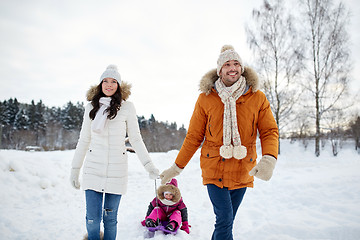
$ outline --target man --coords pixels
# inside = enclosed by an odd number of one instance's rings
[[[202,172],[203,184],[207,186],[208,194],[213,206],[216,217],[215,229],[212,236],[212,240],[229,240],[233,239],[232,233],[233,223],[238,208],[248,187],[253,187],[254,176],[266,181],[271,178],[278,153],[278,129],[270,108],[270,104],[263,92],[258,90],[258,78],[254,71],[244,66],[239,55],[231,45],[226,45],[221,48],[221,53],[217,62],[217,69],[212,70],[205,74],[200,83],[200,94],[196,103],[187,134],[181,149],[174,163],[171,167],[160,174],[162,185],[179,175],[203,141],[200,159],[200,164]],[[262,151],[262,157],[257,165],[256,145],[257,131],[259,131]]]

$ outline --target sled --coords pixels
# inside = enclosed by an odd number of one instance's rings
[[[167,222],[161,222],[163,223],[158,226],[154,227],[146,227],[146,231],[144,233],[144,238],[153,238],[155,236],[155,232],[159,232],[159,231],[166,235],[169,234],[176,235],[179,228],[178,228],[174,231],[170,231],[166,229],[165,228],[166,224],[167,226]]]

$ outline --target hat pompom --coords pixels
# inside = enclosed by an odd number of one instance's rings
[[[107,67],[107,71],[108,70],[118,71],[118,69],[116,65],[112,64],[111,64]]]
[[[234,47],[231,45],[224,45],[221,49],[221,53],[225,52],[227,50],[234,50]]]

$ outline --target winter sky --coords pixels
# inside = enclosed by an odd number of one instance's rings
[[[157,120],[173,122],[187,126],[197,97],[199,80],[209,70],[216,67],[216,62],[222,45],[227,44],[233,45],[244,61],[251,66],[252,54],[246,41],[244,24],[250,21],[252,10],[262,5],[262,0],[245,1],[233,0],[218,1],[212,0],[184,0],[180,1],[170,0],[138,0],[128,1],[66,0],[58,1],[36,0],[16,0],[8,1],[0,0],[0,101],[15,97],[22,103],[36,102],[41,99],[46,106],[64,106],[68,101],[77,102],[85,102],[85,93],[90,86],[99,83],[99,78],[108,64],[117,64],[123,80],[132,84],[132,94],[129,100],[135,103],[137,114],[149,118],[152,113]],[[352,20],[349,31],[352,57],[354,65],[352,89],[358,90],[360,86],[360,34],[357,29],[360,13],[359,4],[354,0],[343,1],[352,14]]]

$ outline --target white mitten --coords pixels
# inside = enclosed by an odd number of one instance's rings
[[[264,155],[259,162],[249,173],[250,176],[254,176],[265,181],[269,181],[272,176],[275,165],[277,161],[275,158],[269,155]]]
[[[72,168],[71,171],[70,179],[72,186],[76,189],[80,189],[80,185],[79,178],[80,169],[76,168]]]
[[[145,169],[147,170],[149,174],[149,178],[155,180],[153,179],[157,179],[159,176],[159,171],[154,165],[152,162],[148,162],[148,163],[144,165]]]
[[[183,169],[180,168],[174,163],[169,169],[165,170],[160,174],[161,182],[162,185],[166,184],[166,183],[171,181],[172,178],[178,175],[182,172]]]

